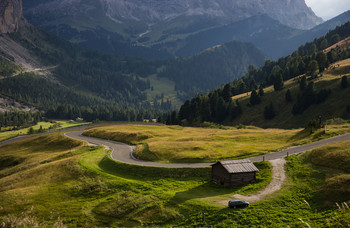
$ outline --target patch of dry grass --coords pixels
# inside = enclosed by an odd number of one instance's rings
[[[240,158],[259,155],[289,147],[295,145],[301,144],[315,140],[314,135],[306,135],[302,137],[296,137],[303,129],[288,130],[276,129],[238,129],[231,127],[224,129],[200,128],[173,126],[155,126],[133,125],[119,125],[117,126],[106,126],[93,128],[85,132],[84,134],[91,136],[113,140],[130,144],[139,145],[135,152],[136,156],[142,159],[164,162],[179,162],[214,161],[223,159]],[[317,132],[321,135],[323,133]]]

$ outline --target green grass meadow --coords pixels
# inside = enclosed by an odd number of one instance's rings
[[[328,125],[328,130],[325,134],[324,129],[320,129],[311,134],[308,130],[300,129],[285,130],[281,129],[264,129],[253,127],[249,127],[245,129],[239,129],[234,127],[214,128],[199,128],[175,126],[156,126],[134,125],[101,126],[92,128],[84,133],[86,135],[123,142],[129,144],[137,145],[134,156],[143,160],[148,160],[162,162],[213,162],[224,159],[225,160],[243,158],[260,155],[290,147],[315,141],[350,132],[350,124],[342,124],[338,125]]]
[[[332,190],[330,178],[338,177],[342,180],[342,175],[348,175],[348,169],[336,170],[337,166],[326,167],[320,165],[320,161],[314,159],[329,149],[323,147],[308,153],[301,157],[290,156],[286,167],[288,179],[282,190],[260,202],[252,204],[248,208],[233,210],[217,202],[232,199],[232,194],[252,194],[268,185],[271,179],[271,168],[268,162],[255,163],[259,169],[256,183],[236,188],[227,188],[213,184],[210,180],[210,168],[180,168],[176,169],[135,166],[116,162],[110,159],[109,152],[102,147],[87,146],[81,142],[64,137],[61,132],[53,134],[33,136],[22,141],[0,147],[0,223],[4,227],[98,227],[169,226],[262,227],[328,227],[339,227],[346,226],[350,221],[349,210],[343,202],[350,203],[347,192],[350,188],[346,187],[343,193],[339,192],[336,197],[328,197]],[[337,154],[349,153],[349,142],[330,145],[333,158],[344,160]],[[331,155],[323,154],[322,157]]]

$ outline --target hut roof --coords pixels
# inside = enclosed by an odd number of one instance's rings
[[[255,172],[259,171],[252,162],[248,159],[243,159],[239,160],[234,160],[224,161],[220,161],[212,165],[218,164],[218,163],[222,165],[228,172],[229,173],[240,173]]]

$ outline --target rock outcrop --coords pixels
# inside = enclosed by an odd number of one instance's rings
[[[22,12],[22,0],[1,0],[0,3],[0,34],[16,32],[24,22],[24,20]]]
[[[306,5],[305,0],[146,0],[93,0],[89,1],[75,0],[48,0],[41,3],[25,3],[25,14],[31,17],[37,17],[41,15],[46,18],[50,18],[54,16],[58,18],[66,16],[77,16],[93,12],[99,8],[109,18],[119,23],[130,21],[144,22],[148,24],[155,24],[184,16],[208,16],[214,19],[216,18],[225,19],[228,23],[244,19],[261,14],[265,14],[278,21],[293,28],[304,29],[309,29],[323,22],[323,20],[315,15],[311,8]]]
[[[221,0],[150,0],[146,1],[142,0],[102,0],[106,13],[117,20],[129,19],[154,23],[182,16],[205,15],[220,18],[225,18],[232,22],[238,20],[261,14],[265,14],[293,28],[304,29],[309,29],[323,22],[323,20],[315,15],[311,8],[308,8],[304,0]]]

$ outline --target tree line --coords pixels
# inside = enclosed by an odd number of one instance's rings
[[[16,129],[24,127],[27,127],[35,125],[42,120],[43,120],[43,116],[41,112],[0,112],[0,130],[4,128],[11,127],[13,127],[10,129]]]
[[[340,60],[350,58],[350,51],[337,48],[332,50],[327,53],[323,52],[324,49],[336,43],[350,35],[350,22],[347,23],[329,32],[324,36],[311,42],[299,47],[297,51],[293,52],[291,56],[283,57],[276,61],[267,60],[262,67],[257,68],[252,65],[248,67],[248,71],[243,77],[225,85],[209,93],[195,96],[194,98],[185,102],[181,107],[178,114],[174,111],[168,114],[166,121],[167,124],[180,124],[197,125],[202,122],[207,121],[218,123],[226,122],[232,120],[242,114],[242,108],[237,100],[232,102],[231,97],[243,93],[251,92],[249,105],[255,105],[260,103],[264,95],[263,88],[273,85],[274,89],[277,91],[284,89],[284,81],[298,76],[304,74],[312,78],[314,78],[331,64]],[[286,94],[286,102],[295,102],[292,113],[295,115],[301,114],[311,105],[315,103],[323,103],[329,96],[331,91],[327,90],[315,91],[313,83],[306,84],[306,77],[302,77],[300,84],[300,93],[294,100],[289,90]],[[264,117],[271,120],[275,116],[273,104],[272,103],[264,108]]]

